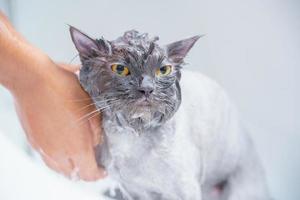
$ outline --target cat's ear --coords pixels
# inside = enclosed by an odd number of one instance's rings
[[[166,47],[167,54],[169,59],[174,62],[178,62],[178,63],[182,62],[185,57],[189,51],[193,46],[196,42],[201,36],[195,36],[190,38],[189,38],[168,44]]]
[[[100,53],[105,54],[109,53],[109,49],[110,49],[108,42],[102,39],[98,40],[93,39],[74,27],[70,26],[69,30],[70,30],[71,37],[74,44],[79,53],[80,57],[86,58],[84,57],[90,57],[94,56],[97,52],[102,52]]]

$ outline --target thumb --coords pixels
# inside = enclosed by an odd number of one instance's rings
[[[70,72],[71,72],[75,73],[80,70],[80,65],[68,64],[59,62],[55,64],[59,65],[58,66]]]
[[[105,178],[107,175],[106,171],[98,166],[95,157],[96,156],[92,154],[90,155],[84,155],[84,157],[83,158],[77,157],[73,158],[74,167],[73,169],[73,175],[75,175],[79,176],[80,179],[87,181],[95,181],[99,179]],[[76,174],[74,174],[75,171]]]
[[[88,119],[89,123],[92,134],[93,145],[96,146],[99,144],[100,144],[103,142],[102,131],[101,120],[102,120],[100,111],[97,115],[90,118]]]

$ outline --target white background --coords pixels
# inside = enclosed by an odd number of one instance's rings
[[[159,35],[161,43],[164,44],[198,34],[207,35],[200,39],[187,58],[190,68],[196,69],[216,80],[225,88],[237,105],[245,122],[250,130],[266,170],[270,190],[274,199],[289,200],[300,200],[300,155],[299,150],[300,142],[299,107],[297,103],[300,99],[299,91],[300,43],[300,0],[249,0],[245,1],[237,0],[206,0],[188,0],[184,1],[176,0],[107,0],[89,1],[53,0],[49,1],[29,0],[24,1],[18,0],[9,1],[0,0],[0,8],[6,11],[16,27],[29,41],[40,48],[57,61],[70,62],[76,53],[69,36],[67,23],[73,25],[94,37],[103,36],[107,39],[113,39],[130,29],[136,29],[142,32],[148,32],[153,35]],[[15,115],[12,100],[4,89],[0,89],[0,129],[4,131],[18,144],[22,144],[21,130]]]

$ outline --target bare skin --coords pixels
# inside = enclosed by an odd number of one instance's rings
[[[76,76],[73,72],[79,67],[55,63],[45,54],[37,48],[28,43],[11,25],[5,16],[0,11],[0,83],[10,91],[14,98],[17,112],[28,139],[31,144],[42,156],[47,165],[51,168],[69,177],[76,174],[79,178],[88,181],[92,181],[105,177],[105,172],[102,168],[98,168],[95,158],[94,148],[101,140],[101,133],[100,114],[96,112],[93,114],[89,115],[95,108],[88,95],[84,92],[79,83]]]

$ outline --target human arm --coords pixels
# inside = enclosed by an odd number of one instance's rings
[[[104,170],[98,168],[95,158],[94,147],[101,141],[101,127],[99,114],[91,116],[87,115],[95,109],[89,97],[83,90],[80,85],[75,74],[66,70],[55,63],[45,54],[40,50],[30,44],[18,33],[14,29],[4,15],[0,12],[0,83],[10,91],[14,98],[17,112],[28,139],[31,144],[42,156],[47,165],[53,169],[68,176],[75,173],[82,179],[87,180],[95,180],[104,176]]]

